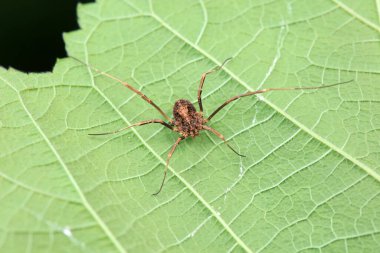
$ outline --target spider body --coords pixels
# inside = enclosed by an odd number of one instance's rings
[[[201,113],[196,111],[196,109],[193,104],[189,101],[185,99],[180,99],[175,102],[173,109],[173,114],[174,120],[173,122],[174,126],[173,130],[180,133],[184,138],[191,137],[193,138],[199,135],[199,133],[202,129],[203,124],[206,123]]]
[[[240,156],[244,156],[235,151],[227,142],[223,135],[216,130],[206,125],[218,112],[231,102],[241,98],[271,91],[302,90],[326,88],[354,81],[352,80],[323,86],[305,87],[268,88],[254,91],[249,91],[239,95],[234,96],[227,100],[213,111],[206,119],[203,114],[202,93],[203,85],[207,75],[223,67],[224,64],[232,58],[229,58],[220,66],[214,68],[202,74],[198,90],[198,99],[199,111],[197,111],[193,104],[188,100],[184,99],[180,99],[176,101],[173,107],[173,115],[174,119],[170,118],[163,110],[144,94],[126,82],[94,67],[76,58],[72,57],[74,59],[78,61],[97,72],[120,83],[140,96],[144,100],[153,106],[167,121],[159,119],[146,120],[135,123],[127,127],[111,132],[91,134],[89,135],[104,135],[117,133],[132,127],[154,123],[158,123],[175,132],[177,132],[181,135],[176,141],[169,152],[167,157],[163,180],[159,189],[154,195],[160,193],[163,187],[165,180],[170,159],[179,143],[183,140],[189,137],[193,138],[199,135],[200,131],[205,130],[213,133],[219,138],[235,153]]]

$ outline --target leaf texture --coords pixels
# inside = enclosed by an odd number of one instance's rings
[[[277,92],[244,98],[226,107],[209,124],[222,133],[246,158],[237,157],[218,139],[206,133],[181,143],[171,161],[168,178],[163,190],[156,198],[152,196],[160,184],[167,154],[178,135],[161,126],[151,125],[134,128],[116,135],[92,136],[87,134],[115,130],[138,121],[161,117],[153,107],[119,83],[93,72],[89,68],[70,59],[59,60],[52,74],[26,74],[13,70],[0,70],[0,252],[375,252],[380,246],[380,102],[379,1],[202,1],[137,1],[103,0],[93,4],[79,5],[78,12],[81,29],[64,35],[68,53],[128,82],[143,92],[170,115],[175,99],[186,98],[195,103],[200,75],[232,56],[232,60],[221,71],[207,77],[203,94],[206,115],[231,96],[260,88],[298,86],[313,86],[354,79],[353,83],[324,90]]]

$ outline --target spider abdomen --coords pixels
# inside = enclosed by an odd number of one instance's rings
[[[174,124],[176,129],[182,136],[187,137],[191,136],[192,137],[199,135],[199,132],[202,128],[203,123],[203,118],[201,113],[197,112],[195,108],[191,102],[184,99],[180,99],[175,102],[173,109]]]

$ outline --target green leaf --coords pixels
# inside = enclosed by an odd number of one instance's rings
[[[355,82],[328,89],[266,93],[256,97],[247,97],[229,104],[209,124],[222,133],[246,158],[237,157],[217,138],[207,133],[181,143],[173,156],[163,191],[156,197],[152,196],[161,183],[167,154],[178,135],[157,124],[137,127],[116,135],[92,136],[87,134],[115,130],[135,122],[161,117],[153,107],[119,83],[93,72],[87,67],[71,59],[58,60],[53,73],[26,74],[13,70],[0,69],[0,252],[319,252],[375,252],[380,246],[380,89],[379,1],[192,1],[129,1],[111,0],[79,6],[80,30],[64,35],[68,53],[130,83],[144,93],[169,114],[176,99],[187,98],[196,104],[198,84],[201,74],[229,57],[234,57],[223,70],[208,77],[203,89],[205,114],[209,114],[222,102],[234,95],[266,87],[309,86],[333,83],[354,78]]]

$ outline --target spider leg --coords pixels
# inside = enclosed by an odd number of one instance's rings
[[[201,114],[203,111],[202,98],[201,98],[203,86],[207,75],[219,70],[220,69],[230,60],[233,58],[231,57],[229,58],[228,58],[223,62],[221,66],[217,66],[210,70],[202,74],[200,81],[200,84],[198,90],[198,101],[199,107]]]
[[[153,119],[151,120],[147,120],[136,123],[131,125],[114,131],[102,133],[97,133],[87,134],[90,135],[103,135],[114,134],[128,129],[132,127],[144,125],[153,123],[157,123],[161,124],[170,129],[173,130],[173,127],[167,123],[162,120],[158,119]]]
[[[98,73],[102,75],[112,79],[122,84],[126,87],[131,90],[137,94],[143,99],[153,106],[160,114],[170,122],[172,122],[172,119],[158,106],[150,99],[144,94],[140,91],[132,86],[128,83],[118,78],[100,70],[93,66],[77,58],[73,57],[70,57],[77,61],[81,63]]]
[[[203,129],[211,132],[221,139],[222,140],[223,140],[226,145],[236,154],[239,156],[243,157],[247,157],[246,156],[239,153],[229,145],[224,136],[216,130],[210,127],[203,125],[202,127]]]
[[[211,118],[215,116],[220,110],[233,101],[243,97],[254,95],[271,91],[279,91],[300,90],[307,90],[318,89],[327,88],[335,86],[342,84],[350,83],[350,82],[354,81],[354,79],[346,81],[335,83],[334,84],[318,86],[310,87],[295,87],[275,88],[268,88],[245,93],[238,95],[232,97],[226,101],[215,110],[207,119],[207,121],[211,120]]]
[[[172,156],[175,150],[178,145],[185,137],[182,136],[178,138],[172,147],[168,155],[166,162],[166,166],[164,172],[164,176],[161,184],[159,190],[155,193],[152,195],[156,195],[160,193],[163,187],[166,177],[169,163]]]

